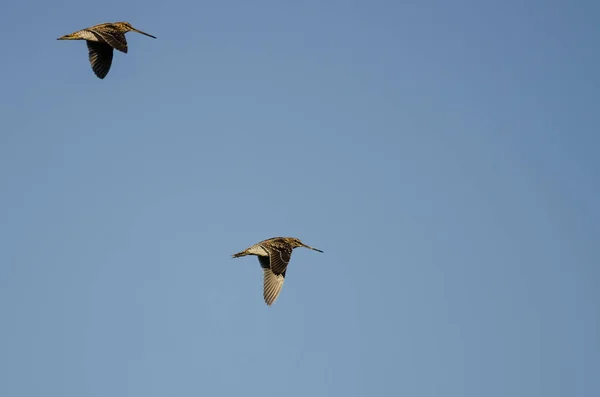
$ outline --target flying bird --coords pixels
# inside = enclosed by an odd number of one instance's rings
[[[275,237],[260,242],[242,251],[231,256],[234,258],[250,255],[256,255],[263,271],[263,296],[267,305],[272,305],[278,297],[281,291],[284,281],[288,264],[290,260],[293,249],[299,247],[303,247],[323,253],[323,251],[309,246],[301,242],[299,239],[291,237]]]
[[[157,39],[156,37],[132,27],[130,23],[126,22],[116,22],[112,23],[105,23],[97,25],[65,35],[56,40],[86,40],[89,54],[89,61],[94,72],[98,78],[104,79],[108,73],[111,67],[113,56],[113,49],[116,49],[124,53],[128,53],[128,48],[125,33],[132,31]]]

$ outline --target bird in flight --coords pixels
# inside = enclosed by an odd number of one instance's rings
[[[256,255],[263,271],[263,296],[267,305],[272,305],[278,297],[281,291],[284,281],[288,264],[290,260],[293,249],[299,247],[303,247],[323,253],[323,251],[309,246],[303,243],[299,239],[292,237],[275,237],[260,242],[242,251],[231,256],[234,258],[250,255]]]
[[[56,40],[86,40],[89,54],[89,61],[94,72],[98,78],[104,79],[108,73],[111,67],[113,56],[113,49],[116,49],[124,53],[128,53],[128,48],[125,33],[132,31],[157,39],[156,37],[132,27],[130,23],[126,22],[113,22],[100,24],[65,35]]]

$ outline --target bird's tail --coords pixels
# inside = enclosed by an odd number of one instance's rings
[[[238,258],[243,256],[247,256],[249,254],[245,251],[243,251],[232,255],[232,258]]]

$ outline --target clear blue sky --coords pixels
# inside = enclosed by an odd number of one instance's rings
[[[599,2],[595,1],[260,1],[50,1],[6,2],[0,15],[0,33],[4,39],[0,103],[0,395],[8,397],[308,396],[555,397],[600,395],[600,158]],[[230,259],[231,254],[272,236],[295,236],[325,252],[295,249],[281,296],[271,308],[262,300],[262,274],[256,258]],[[88,64],[85,42],[55,41],[59,36],[106,21],[127,21],[158,38],[128,33],[129,54],[117,53],[107,79],[97,80]]]

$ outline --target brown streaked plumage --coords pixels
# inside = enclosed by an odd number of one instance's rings
[[[111,67],[113,56],[113,48],[125,53],[129,52],[125,35],[126,32],[133,31],[156,39],[156,37],[132,27],[130,23],[126,22],[115,22],[113,23],[105,23],[97,25],[65,35],[56,40],[86,40],[89,54],[89,60],[93,70],[98,78],[103,79],[108,73]]]
[[[231,256],[234,258],[250,255],[256,255],[263,271],[263,296],[267,305],[272,305],[278,297],[281,291],[284,281],[288,264],[291,258],[293,249],[299,247],[303,247],[323,253],[323,251],[309,246],[303,243],[299,239],[292,237],[275,237],[260,242],[242,251]]]

